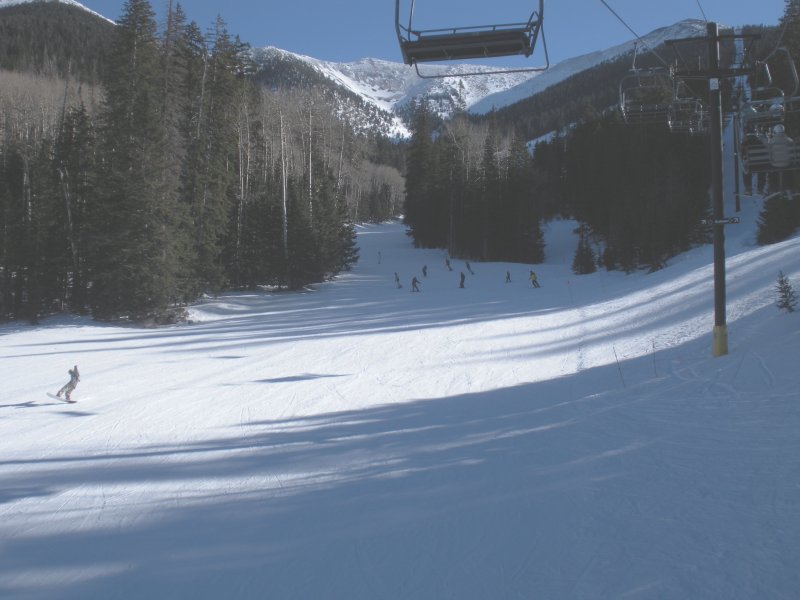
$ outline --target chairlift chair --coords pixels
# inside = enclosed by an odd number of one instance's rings
[[[800,169],[800,143],[787,136],[783,125],[779,124],[773,127],[771,131],[766,132],[762,131],[747,134],[740,143],[739,153],[741,158],[744,173],[773,172]]]
[[[672,133],[701,134],[708,132],[709,114],[702,102],[698,99],[674,99],[669,107],[668,120],[668,125]]]
[[[542,30],[544,0],[538,0],[539,6],[538,11],[534,10],[526,22],[439,29],[415,29],[412,22],[415,0],[411,0],[411,5],[408,26],[400,23],[400,0],[396,0],[395,21],[397,34],[404,63],[415,67],[419,76],[424,78],[439,77],[447,77],[448,75],[422,75],[419,70],[419,63],[491,58],[510,56],[530,56],[533,52],[539,35]],[[546,65],[542,67],[482,71],[458,75],[480,75],[494,73],[537,71],[548,69],[549,57]]]
[[[674,88],[674,96],[669,108],[668,119],[668,125],[672,133],[703,134],[708,131],[710,118],[709,112],[701,100],[690,95],[684,95],[688,88],[684,81],[676,80]]]
[[[789,135],[787,124],[791,130],[800,116],[800,97],[796,96],[799,85],[797,74],[788,51],[782,48],[792,66],[790,70],[793,88],[790,96],[786,96],[782,89],[774,85],[769,65],[766,61],[758,64],[756,75],[763,74],[762,85],[752,89],[751,100],[742,104],[739,113],[739,153],[745,173],[762,172],[773,172],[800,169],[800,142],[793,140]],[[792,135],[800,133],[792,130]]]
[[[668,124],[670,109],[673,98],[671,74],[667,70],[659,68],[635,69],[620,82],[619,103],[624,121],[628,124]]]

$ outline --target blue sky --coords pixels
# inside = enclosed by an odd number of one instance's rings
[[[254,47],[273,46],[327,60],[345,62],[371,57],[401,62],[401,58],[394,29],[394,2],[390,0],[185,0],[181,3],[187,15],[204,29],[212,24],[218,14],[227,22],[231,33],[236,34]],[[707,18],[726,25],[759,24],[776,24],[783,12],[785,0],[605,0],[639,36],[686,18]],[[599,0],[544,0],[544,26],[551,63],[628,41],[634,36]],[[532,11],[538,8],[538,0],[416,0],[415,23],[424,28],[526,21]],[[82,4],[111,19],[119,18],[125,0],[79,0]],[[535,66],[542,58],[538,46],[535,55],[521,64],[513,59],[502,60],[503,65]],[[167,0],[150,0],[158,14],[164,14]],[[404,19],[408,16],[409,0],[402,0]]]

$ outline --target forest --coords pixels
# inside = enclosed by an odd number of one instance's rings
[[[381,154],[379,141],[356,133],[351,125],[335,116],[328,100],[310,89],[268,89],[256,82],[248,46],[231,34],[220,18],[207,33],[186,18],[179,4],[170,8],[167,23],[160,32],[149,1],[130,0],[119,23],[98,37],[109,40],[102,61],[88,60],[79,52],[67,62],[55,59],[65,53],[52,44],[47,54],[7,50],[28,46],[7,41],[3,64],[12,70],[0,71],[0,319],[34,319],[57,312],[90,314],[99,319],[164,321],[176,318],[181,306],[201,296],[227,289],[298,289],[348,269],[357,258],[353,223],[385,218],[402,212],[403,179],[396,167],[371,161]],[[22,5],[6,30],[20,33],[35,5]]]

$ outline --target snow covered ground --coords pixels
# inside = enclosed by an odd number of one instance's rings
[[[800,314],[777,311],[775,285],[779,269],[800,289],[800,237],[764,249],[752,245],[757,202],[748,201],[740,225],[727,228],[730,355],[711,359],[713,295],[710,246],[690,251],[656,274],[598,273],[577,278],[569,271],[575,244],[569,223],[550,224],[547,263],[536,268],[542,288],[530,289],[525,265],[473,263],[464,289],[457,289],[461,260],[448,272],[441,252],[414,249],[398,223],[360,227],[361,260],[352,272],[303,293],[233,293],[192,307],[194,324],[154,329],[102,325],[82,318],[54,318],[37,327],[14,323],[0,327],[0,595],[10,599],[225,598],[334,599],[790,599],[800,591]],[[83,374],[72,405],[49,399],[75,363]],[[409,293],[413,275],[421,279],[421,293]]]

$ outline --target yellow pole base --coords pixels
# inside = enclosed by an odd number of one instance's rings
[[[712,351],[715,358],[729,354],[728,353],[728,339],[727,324],[713,327],[713,334]]]

